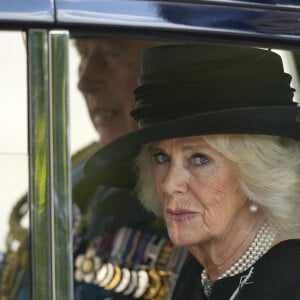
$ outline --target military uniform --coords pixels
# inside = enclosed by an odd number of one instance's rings
[[[30,292],[30,281],[28,269],[29,263],[29,250],[28,229],[23,227],[21,223],[22,220],[28,212],[27,195],[24,195],[14,206],[9,219],[9,231],[6,242],[6,252],[0,266],[0,300],[22,300],[31,299]],[[72,174],[72,181],[73,187],[83,181],[83,164],[88,157],[96,150],[99,148],[99,143],[94,142],[78,152],[72,158],[72,163],[73,167]],[[85,191],[82,189],[81,198]],[[81,203],[78,204],[80,207]]]
[[[179,271],[186,257],[186,250],[175,246],[170,242],[164,225],[159,223],[154,215],[146,211],[139,203],[131,190],[101,187],[101,193],[96,192],[96,197],[91,206],[92,213],[89,218],[88,226],[86,228],[86,239],[81,241],[76,245],[76,238],[74,239],[75,259],[75,300],[90,299],[134,299],[138,298],[147,299],[166,299],[172,290]]]
[[[88,180],[83,173],[83,167],[88,156],[97,149],[98,145],[94,144],[73,156],[72,161],[73,165],[72,174],[73,196],[74,207],[73,212],[74,225],[73,229],[74,267],[74,294],[75,300],[124,299],[166,299],[170,294],[186,255],[186,250],[173,246],[169,240],[164,225],[160,223],[154,215],[143,208],[131,190],[102,186]],[[23,217],[20,213],[22,206],[26,205],[26,197],[24,197],[15,208],[11,218],[17,226],[11,227],[11,234],[12,240],[18,240],[21,246],[15,251],[9,246],[3,271],[1,290],[1,300],[8,299],[26,300],[30,298],[28,271],[28,234],[26,229],[20,227],[19,220]],[[19,236],[15,235],[19,229]]]

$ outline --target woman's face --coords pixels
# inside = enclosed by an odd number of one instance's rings
[[[246,199],[240,188],[236,173],[232,163],[221,154],[209,146],[202,137],[189,137],[185,138],[172,139],[156,142],[151,145],[151,153],[153,162],[154,178],[157,191],[160,199],[163,205],[164,215],[170,237],[175,244],[189,246],[201,244],[215,239],[219,240],[225,238],[226,234],[230,233],[233,224],[239,224],[238,219],[242,217],[241,211],[247,209],[246,203]]]

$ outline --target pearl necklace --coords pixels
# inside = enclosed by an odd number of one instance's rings
[[[223,274],[218,277],[218,280],[227,277],[231,277],[243,272],[249,268],[263,256],[270,248],[277,234],[277,230],[267,222],[265,222],[257,234],[255,238],[246,252],[227,270]],[[208,277],[205,269],[201,272],[202,284],[205,294],[208,298],[210,296],[213,285],[211,281]]]

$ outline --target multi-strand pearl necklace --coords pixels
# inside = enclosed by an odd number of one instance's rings
[[[265,254],[270,248],[277,234],[277,230],[266,221],[260,229],[252,243],[246,252],[227,270],[217,278],[220,279],[227,277],[231,277],[238,274],[243,272],[249,268]],[[205,294],[208,298],[210,296],[213,285],[211,281],[208,277],[205,269],[201,272],[202,284]]]

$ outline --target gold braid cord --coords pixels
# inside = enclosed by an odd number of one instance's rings
[[[7,237],[6,244],[7,249],[5,255],[5,259],[1,277],[0,288],[0,300],[12,300],[16,299],[17,294],[22,284],[29,265],[29,248],[28,229],[21,226],[21,221],[28,211],[28,206],[27,195],[25,195],[14,206],[9,219],[9,233]],[[99,143],[93,143],[76,153],[72,158],[72,164],[75,165],[84,159],[98,148],[99,148]]]
[[[25,273],[28,268],[29,257],[28,248],[28,230],[20,225],[21,221],[25,214],[27,213],[28,209],[27,195],[20,199],[14,207],[11,213],[9,220],[10,231],[7,237],[7,251],[5,257],[5,264],[3,269],[1,278],[0,295],[0,300],[13,300],[16,296],[19,289],[23,281]]]

